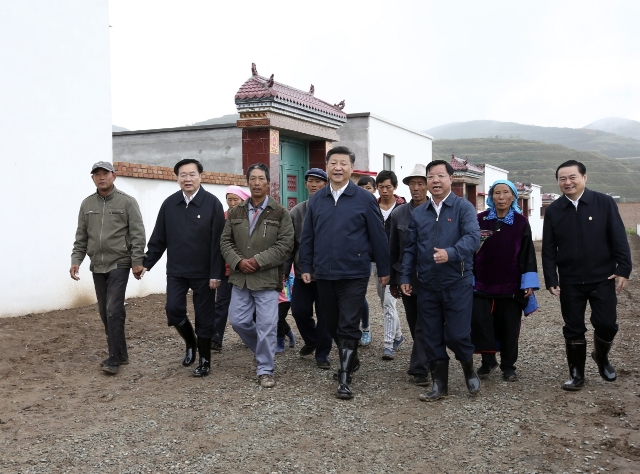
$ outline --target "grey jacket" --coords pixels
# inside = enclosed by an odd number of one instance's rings
[[[299,203],[290,210],[290,215],[294,229],[294,245],[293,250],[285,263],[284,272],[286,276],[291,272],[291,266],[293,265],[295,274],[295,278],[300,279],[302,278],[300,268],[299,250],[305,216],[307,212],[308,200]]]
[[[97,192],[84,199],[80,207],[77,230],[71,258],[72,265],[80,265],[87,254],[90,258],[91,262],[90,271],[97,273],[107,273],[116,268],[128,268],[142,265],[146,256],[144,251],[146,239],[144,227],[140,211],[136,199],[115,188],[104,198]]]
[[[253,233],[249,236],[249,228],[248,205],[249,198],[228,212],[228,217],[221,238],[221,250],[224,258],[230,267],[229,283],[241,288],[245,286],[251,290],[281,290],[283,281],[283,265],[293,248],[294,236],[294,231],[290,216],[286,209],[273,198],[269,198],[267,206],[258,217]],[[258,271],[248,274],[241,272],[237,267],[239,262],[243,259],[248,259],[254,257],[260,266]]]

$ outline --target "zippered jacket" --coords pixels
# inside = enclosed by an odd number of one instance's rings
[[[107,273],[116,268],[129,268],[142,265],[145,255],[144,251],[146,239],[142,218],[137,201],[133,197],[115,188],[103,199],[97,191],[84,199],[80,207],[77,230],[71,258],[72,265],[80,265],[87,254],[91,260],[90,271],[97,273]]]
[[[330,184],[317,192],[309,199],[303,228],[299,254],[302,273],[315,274],[315,279],[336,280],[345,279],[368,278],[371,273],[371,260],[376,263],[379,277],[389,276],[389,248],[382,215],[374,196],[350,181],[336,203],[332,194]]]
[[[289,212],[270,196],[266,207],[258,217],[253,232],[249,236],[249,226],[248,203],[250,198],[228,211],[228,216],[221,240],[221,251],[230,268],[229,283],[239,288],[247,288],[254,291],[263,290],[282,290],[284,275],[284,263],[292,251],[294,240],[294,231]],[[237,268],[239,262],[243,259],[248,259],[255,258],[260,267],[256,272],[245,274]]]
[[[294,228],[294,245],[293,250],[285,263],[284,271],[287,275],[293,266],[296,279],[302,279],[302,273],[301,271],[299,253],[301,237],[307,210],[308,200],[296,204],[289,212]]]
[[[418,207],[412,212],[406,239],[400,282],[404,284],[411,284],[412,275],[416,271],[418,280],[426,285],[429,290],[434,291],[449,289],[472,283],[473,257],[479,247],[480,239],[480,231],[475,208],[468,200],[458,197],[452,191],[443,202],[439,217],[436,212],[431,199]],[[435,248],[444,249],[448,255],[447,263],[436,264],[434,258]]]
[[[543,228],[542,263],[546,288],[555,287],[564,283],[573,284],[596,283],[605,281],[613,274],[629,279],[632,268],[631,252],[624,225],[615,202],[610,196],[585,188],[577,209],[567,197],[562,196],[548,206],[545,211]]]
[[[167,275],[186,278],[201,278],[222,280],[225,274],[224,262],[220,250],[220,238],[225,222],[224,211],[222,205],[217,197],[204,189],[201,185],[197,193],[189,203],[185,202],[182,189],[167,198],[161,205],[153,232],[149,241],[147,250],[148,256],[144,262],[144,267],[150,270],[167,250]]]

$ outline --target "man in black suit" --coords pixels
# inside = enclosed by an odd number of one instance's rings
[[[193,374],[196,378],[206,376],[210,373],[211,345],[215,322],[215,292],[225,274],[224,260],[220,250],[220,239],[225,222],[223,207],[219,200],[201,186],[202,164],[194,159],[182,159],[174,167],[181,190],[170,196],[163,202],[158,215],[157,221],[149,242],[143,273],[151,269],[167,249],[167,293],[166,312],[169,326],[174,326],[185,341],[186,351],[182,364],[187,367],[195,362],[196,346],[200,356],[199,364]],[[195,312],[195,334],[186,312],[186,295],[190,287],[193,291],[193,301]]]
[[[571,160],[560,165],[555,172],[560,189],[564,195],[547,207],[544,219],[542,255],[544,277],[547,289],[555,296],[559,296],[564,325],[563,330],[570,373],[570,379],[562,385],[564,390],[577,391],[583,387],[586,356],[586,328],[584,319],[587,301],[591,308],[591,323],[594,328],[594,349],[591,355],[598,367],[600,375],[607,382],[613,382],[617,377],[614,367],[608,362],[608,354],[618,329],[616,312],[617,298],[616,293],[625,288],[632,269],[631,255],[625,229],[616,204],[611,197],[586,188],[587,176],[584,164]]]

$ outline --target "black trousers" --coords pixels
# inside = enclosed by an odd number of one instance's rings
[[[341,339],[354,340],[360,340],[361,336],[360,323],[361,310],[365,298],[369,277],[356,279],[330,280],[316,280],[318,288],[320,308],[325,316],[329,333],[336,342]]]
[[[104,326],[108,344],[109,354],[107,365],[112,365],[119,366],[121,361],[128,359],[124,327],[125,327],[126,312],[124,304],[126,287],[128,282],[130,268],[117,268],[107,273],[93,273],[94,285],[98,302],[99,313]]]
[[[278,305],[278,315],[277,338],[284,338],[285,336],[291,329],[289,325],[286,320],[289,310],[291,306],[290,302],[279,302]]]
[[[176,326],[182,322],[187,316],[187,309],[186,296],[189,289],[193,289],[193,302],[195,313],[195,332],[198,337],[203,338],[212,338],[214,333],[215,311],[215,301],[216,291],[209,288],[209,278],[191,278],[171,276],[167,275],[167,290],[166,313],[169,326]]]
[[[521,325],[523,307],[520,302],[511,298],[487,298],[474,296],[472,323],[472,341],[476,351],[483,354],[483,360],[487,360],[487,354],[492,360],[494,352],[500,352],[500,370],[516,370],[515,364],[517,360],[519,348],[518,344]]]
[[[328,357],[332,346],[332,339],[327,328],[326,319],[323,314],[322,309],[319,303],[320,298],[316,281],[311,281],[308,285],[301,279],[295,278],[291,298],[291,308],[292,314],[299,332],[306,345],[312,346],[316,345],[315,357],[317,361],[328,361]],[[314,304],[315,306],[315,312],[316,320],[314,320]]]
[[[561,284],[560,301],[562,314],[564,321],[563,333],[566,340],[584,340],[586,331],[585,318],[586,307],[587,301],[591,308],[591,316],[590,321],[596,334],[601,339],[608,342],[613,341],[618,330],[616,309],[617,303],[617,296],[615,290],[615,279],[597,283],[585,284]]]
[[[216,292],[214,329],[214,333],[212,339],[222,345],[222,343],[226,326],[228,320],[229,306],[231,298],[232,285],[228,281],[228,277],[224,277],[221,281],[220,285]]]
[[[427,376],[429,373],[429,363],[426,354],[426,341],[424,337],[424,332],[420,324],[418,324],[418,298],[416,293],[409,296],[402,294],[402,299],[405,311],[407,322],[414,342],[411,355],[409,368],[407,372],[410,375],[423,375]]]

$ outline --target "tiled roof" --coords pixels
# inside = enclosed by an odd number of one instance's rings
[[[347,114],[338,107],[330,104],[317,98],[309,92],[305,92],[272,80],[259,75],[252,75],[240,88],[235,96],[236,101],[241,101],[250,99],[271,98],[277,98],[323,112],[346,120]]]
[[[476,165],[469,163],[467,159],[458,158],[453,154],[450,163],[454,170],[463,171],[474,171],[480,173],[484,173],[484,165]]]

